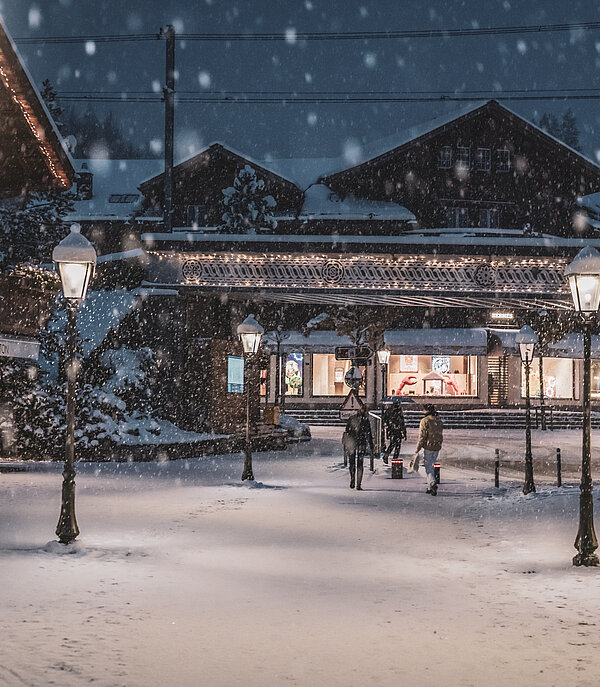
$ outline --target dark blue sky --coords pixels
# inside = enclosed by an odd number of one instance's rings
[[[265,42],[259,43],[177,42],[178,90],[231,91],[251,90],[346,91],[447,91],[480,89],[583,88],[600,84],[600,30],[596,31],[454,38],[318,42]],[[0,0],[1,12],[12,37],[154,32],[172,22],[180,33],[319,31],[369,31],[527,25],[600,20],[599,4],[591,0],[491,0],[437,1],[303,0],[293,1],[261,0],[224,2],[213,0]],[[347,147],[366,143],[459,106],[436,102],[413,104],[250,104],[178,104],[176,115],[176,145],[178,158],[215,139],[253,156],[337,156]],[[49,77],[59,91],[151,91],[164,81],[164,42],[147,43],[97,44],[94,51],[81,45],[19,45],[19,49],[38,84]],[[600,146],[600,102],[590,100],[569,102],[514,102],[505,104],[528,118],[544,110],[561,114],[569,105],[576,112],[586,154],[595,159]],[[116,104],[109,106],[142,145],[162,138],[162,104]],[[105,105],[93,105],[101,114]]]

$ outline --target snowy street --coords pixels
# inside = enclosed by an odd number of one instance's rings
[[[52,541],[60,504],[61,464],[36,464],[31,471],[0,474],[2,649],[0,685],[95,685],[110,687],[272,685],[526,685],[598,685],[600,678],[599,638],[600,582],[597,570],[571,566],[580,492],[572,479],[560,490],[540,478],[536,495],[522,496],[518,479],[493,488],[493,474],[443,467],[439,496],[426,496],[424,474],[396,481],[378,459],[374,475],[366,470],[362,494],[350,489],[342,461],[339,428],[313,428],[313,441],[292,446],[286,453],[255,454],[256,485],[239,482],[243,457],[235,455],[156,463],[78,465],[77,512],[81,531],[75,555],[61,555]],[[522,450],[522,432],[506,432],[503,450]],[[466,452],[470,436],[462,449],[448,431],[448,450]],[[566,433],[574,447],[581,433]],[[595,491],[596,518],[600,511]]]

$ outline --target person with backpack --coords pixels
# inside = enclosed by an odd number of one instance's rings
[[[374,451],[374,444],[366,406],[362,406],[360,410],[347,421],[343,438],[344,450],[348,452],[350,477],[350,489],[355,488],[355,484],[357,490],[362,490],[361,486],[364,468],[364,456],[368,449],[372,454]]]
[[[418,464],[418,453],[422,447],[424,451],[423,463],[425,468],[427,481],[427,488],[426,493],[433,495],[437,495],[437,485],[435,477],[434,464],[437,459],[443,443],[443,424],[437,413],[436,407],[431,404],[425,404],[423,408],[425,415],[420,422],[419,435],[419,439],[411,465]]]

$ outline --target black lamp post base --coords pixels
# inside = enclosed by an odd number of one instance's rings
[[[600,563],[598,556],[594,553],[585,554],[583,553],[579,553],[574,557],[572,562],[574,566],[582,566],[591,567],[598,566]]]

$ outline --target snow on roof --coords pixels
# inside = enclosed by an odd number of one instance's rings
[[[478,109],[485,105],[487,101],[476,101],[451,110],[432,119],[408,127],[389,136],[377,139],[359,147],[353,147],[351,151],[336,160],[329,170],[323,169],[322,177],[326,177],[357,166],[408,143],[415,139],[449,123],[462,116]]]
[[[590,211],[595,214],[600,215],[600,192],[590,194],[586,195],[577,199],[577,204],[582,207]]]
[[[251,165],[262,168],[297,186],[304,187],[316,179],[317,169],[320,164],[320,160],[304,159],[274,160],[270,158],[266,160],[258,160],[233,148],[221,141],[214,141],[191,154],[179,159],[174,162],[174,167],[184,165],[213,147],[218,146],[246,161]],[[162,165],[159,170],[148,175],[139,181],[140,185],[148,182],[164,172]],[[296,177],[288,176],[288,171]]]
[[[116,329],[123,318],[136,308],[136,296],[130,291],[122,289],[114,291],[88,291],[86,299],[79,307],[78,328],[82,338],[82,347],[84,356],[88,356],[92,351],[100,345],[111,330]]]
[[[598,168],[598,163],[592,160],[554,136],[550,134],[538,125],[497,101],[491,100],[480,100],[457,107],[433,119],[411,126],[392,135],[371,142],[361,147],[354,148],[346,155],[338,160],[336,164],[328,171],[322,174],[321,178],[336,174],[357,166],[404,145],[453,121],[465,115],[475,111],[492,102],[526,124],[554,141],[581,159]]]
[[[339,219],[354,220],[377,219],[415,221],[415,216],[406,208],[395,203],[382,201],[359,198],[352,195],[346,196],[343,200],[324,184],[313,184],[306,190],[304,203],[298,219]]]
[[[600,239],[564,238],[546,234],[539,236],[524,235],[521,231],[504,230],[499,236],[487,229],[453,229],[443,228],[411,231],[396,235],[382,236],[326,234],[317,235],[291,234],[230,234],[218,233],[217,228],[202,228],[209,229],[210,233],[199,231],[179,231],[175,233],[143,233],[140,240],[157,249],[156,242],[181,243],[207,243],[258,244],[262,243],[299,244],[330,244],[334,247],[353,244],[388,245],[395,247],[402,245],[443,246],[441,245],[456,246],[474,245],[496,247],[512,246],[525,249],[550,248],[581,248],[591,245],[600,249]]]
[[[417,329],[389,330],[384,333],[384,340],[393,353],[414,354],[449,354],[456,353],[487,354],[487,333],[485,329],[475,328],[446,328],[444,329]]]
[[[142,197],[138,189],[141,180],[150,175],[162,172],[164,163],[158,159],[132,159],[120,160],[98,159],[76,159],[75,164],[78,173],[82,168],[83,163],[93,175],[93,197],[89,200],[79,200],[74,202],[74,212],[67,218],[71,221],[81,221],[93,219],[101,220],[125,220],[130,219],[133,213],[139,209]]]
[[[338,346],[351,346],[352,343],[348,336],[340,335],[335,331],[326,330],[311,332],[308,336],[304,336],[301,332],[295,331],[283,332],[287,337],[281,342],[281,348],[284,352],[292,350],[297,351],[308,350],[312,352],[333,352],[333,349]],[[276,346],[276,341],[274,332],[267,332],[264,336],[264,345],[269,349],[274,350]]]
[[[323,175],[323,171],[328,169],[337,163],[337,158],[279,158],[275,159],[267,158],[261,163],[264,167],[285,178],[293,182],[303,190],[318,181],[319,177]]]
[[[547,357],[557,357],[583,359],[583,335],[576,333],[568,333],[559,341],[547,345]],[[519,355],[519,347],[515,340],[519,330],[501,329],[494,329],[489,331],[494,334],[500,341],[503,350],[508,353]],[[600,336],[592,335],[592,358],[600,358]]]

